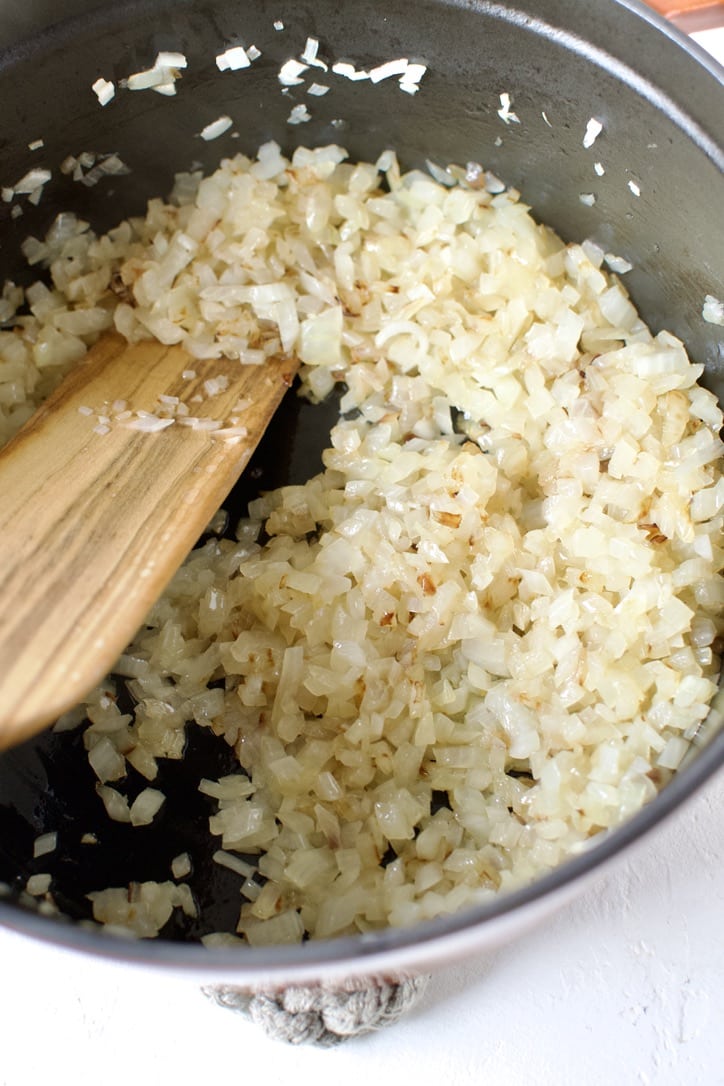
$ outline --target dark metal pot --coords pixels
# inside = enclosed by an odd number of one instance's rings
[[[211,170],[222,156],[275,139],[288,151],[298,144],[343,143],[353,158],[373,159],[387,146],[395,148],[406,167],[477,160],[519,189],[536,214],[568,239],[592,238],[635,265],[625,281],[640,311],[655,330],[666,326],[685,341],[693,358],[706,364],[706,382],[717,389],[724,367],[721,329],[701,319],[705,294],[724,298],[724,90],[719,66],[635,0],[520,0],[517,4],[484,0],[307,0],[117,0],[64,0],[62,21],[54,0],[31,0],[0,9],[0,100],[3,104],[2,174],[8,185],[38,164],[54,170],[40,203],[15,220],[1,204],[1,276],[24,276],[17,246],[28,233],[41,233],[60,209],[77,211],[101,229],[143,209],[146,197],[168,192],[174,173],[196,160]],[[720,697],[704,744],[650,806],[590,850],[530,887],[491,904],[416,927],[293,947],[209,951],[191,940],[201,931],[181,926],[156,943],[119,941],[66,920],[36,915],[11,897],[0,903],[0,923],[30,935],[102,955],[183,969],[205,979],[278,982],[423,967],[507,936],[577,890],[588,877],[677,808],[724,762],[724,730],[717,730],[724,706]],[[203,848],[207,812],[193,785],[198,776],[226,770],[202,735],[192,739],[186,762],[170,764],[162,785],[169,797],[164,817],[141,833],[115,824],[103,832],[107,845],[91,864],[78,839],[98,821],[95,795],[79,737],[46,735],[0,757],[0,879],[16,891],[39,866],[32,861],[32,839],[45,830],[58,830],[61,847],[52,865],[54,896],[65,913],[78,921],[89,914],[85,892],[124,881],[159,877],[158,859],[188,849],[195,856],[195,890],[216,926],[234,922],[239,894]],[[402,94],[394,79],[377,85],[336,79],[332,93],[311,103],[312,121],[295,129],[286,122],[296,93],[281,94],[277,76],[281,63],[303,50],[307,35],[318,36],[324,56],[370,67],[401,55],[429,65],[417,95]],[[317,415],[290,401],[256,460],[262,488],[309,474],[325,434]],[[90,86],[100,76],[116,81],[151,64],[159,49],[181,50],[189,61],[175,97],[125,92],[102,108]],[[86,150],[118,153],[132,173],[85,188],[57,172],[64,157]],[[214,55],[237,43],[257,46],[263,54],[248,70],[218,73]],[[242,138],[202,142],[195,134],[221,114],[230,114]],[[501,92],[509,93],[521,123],[506,126],[498,114]],[[582,147],[590,117],[604,124],[595,150]],[[45,141],[41,153],[27,149],[37,137]],[[579,195],[596,193],[594,206],[582,204]],[[606,165],[603,177],[592,171],[597,158]]]

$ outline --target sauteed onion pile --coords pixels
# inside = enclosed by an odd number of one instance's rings
[[[51,270],[49,285],[4,289],[0,400],[8,436],[97,335],[114,324],[124,335],[182,342],[213,385],[213,359],[225,353],[252,365],[282,351],[302,358],[301,392],[316,401],[343,383],[342,415],[331,433],[322,473],[254,500],[232,539],[212,538],[192,553],[107,681],[59,726],[85,724],[84,741],[108,815],[135,828],[163,816],[163,793],[153,786],[159,760],[182,758],[188,728],[208,728],[237,754],[238,771],[198,786],[210,798],[210,849],[240,877],[238,930],[208,933],[207,941],[293,942],[416,922],[487,899],[545,873],[638,810],[666,783],[701,728],[717,686],[721,600],[721,412],[677,338],[649,332],[595,244],[565,245],[480,166],[448,171],[450,185],[416,171],[402,176],[391,151],[374,164],[349,164],[341,148],[297,149],[289,161],[270,143],[252,160],[237,155],[209,177],[182,174],[169,201],[151,200],[147,214],[99,237],[73,216],[60,216],[44,241],[29,240],[26,255]],[[159,857],[158,881],[99,889],[91,895],[96,921],[147,937],[158,934],[175,908],[198,909],[187,882],[194,856]],[[142,406],[151,417],[179,420],[190,405],[90,405],[78,423],[103,434]],[[122,680],[136,703],[131,715],[115,701]],[[51,878],[34,888],[53,895]]]

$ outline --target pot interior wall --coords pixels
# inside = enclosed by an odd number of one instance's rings
[[[1,183],[11,185],[36,165],[54,172],[37,208],[22,199],[23,217],[12,219],[9,204],[0,204],[0,274],[28,280],[37,275],[18,259],[19,244],[30,232],[41,236],[59,210],[75,211],[101,230],[142,209],[148,196],[168,193],[175,172],[196,164],[212,170],[220,158],[240,151],[252,154],[263,141],[276,139],[286,151],[303,144],[342,143],[354,158],[371,159],[393,146],[405,167],[478,161],[521,191],[537,216],[569,239],[592,238],[635,265],[625,282],[643,315],[655,329],[667,327],[683,338],[715,388],[724,364],[720,330],[700,315],[706,293],[724,299],[724,234],[721,135],[724,89],[679,47],[627,6],[611,0],[530,0],[514,9],[502,4],[359,0],[355,3],[217,1],[102,5],[79,0],[63,6],[74,18],[57,25],[52,5],[9,6],[0,18],[0,42],[11,43],[0,57],[0,99],[4,104]],[[134,879],[161,878],[173,856],[187,849],[196,857],[195,893],[209,904],[212,926],[234,923],[238,880],[212,863],[202,847],[208,802],[194,792],[196,779],[228,771],[223,754],[202,735],[192,739],[193,783],[185,763],[166,766],[161,786],[170,798],[158,824],[142,830],[104,824],[105,860],[79,841],[83,832],[100,831],[92,774],[82,754],[80,737],[46,735],[0,758],[0,880],[18,887],[48,860],[32,862],[32,839],[43,830],[59,830],[65,851],[54,870],[60,904],[71,916],[87,916],[87,890]],[[310,475],[332,419],[291,401],[286,405],[233,502],[241,510],[252,486],[263,489]],[[369,68],[400,56],[428,64],[418,95],[407,95],[393,78],[375,85],[318,72],[331,91],[314,99],[295,86],[284,94],[277,78],[282,62],[301,53],[308,34],[320,38],[320,56]],[[189,58],[175,97],[121,89],[119,80],[150,65],[160,49],[179,50]],[[64,157],[84,151],[119,154],[131,172],[87,188],[58,172]],[[256,45],[263,55],[246,70],[219,73],[214,56],[237,43]],[[213,143],[199,139],[200,129],[224,113],[233,118],[233,129]],[[100,75],[117,83],[116,98],[101,108],[90,86]],[[593,148],[582,147],[590,117],[599,118],[604,128]],[[312,121],[295,127],[287,122],[293,105],[306,102]],[[169,938],[186,938],[202,932],[181,919]],[[503,92],[520,121],[506,124],[499,114]],[[30,42],[22,35],[31,28],[45,28]],[[41,151],[29,151],[28,142],[43,138]],[[579,199],[590,192],[597,198],[592,207]]]
[[[58,210],[76,210],[101,228],[143,208],[146,197],[169,192],[174,172],[197,162],[207,169],[238,149],[250,153],[271,137],[290,150],[298,144],[342,143],[354,158],[373,159],[387,146],[395,147],[406,166],[477,160],[519,189],[536,214],[568,239],[591,237],[635,264],[626,282],[646,319],[655,327],[671,327],[713,374],[722,368],[720,335],[700,318],[704,295],[724,293],[724,223],[721,214],[724,89],[679,47],[615,0],[580,5],[574,0],[531,0],[520,5],[361,0],[353,4],[312,3],[154,2],[97,5],[93,0],[76,0],[70,11],[89,13],[49,27],[31,43],[13,45],[0,62],[0,90],[4,107],[2,183],[11,185],[33,166],[46,165],[55,173],[37,209],[26,205],[22,219],[11,220],[7,204],[0,209],[3,273],[17,274],[17,243],[29,232],[43,230]],[[332,91],[314,100],[298,86],[283,94],[277,75],[282,62],[301,53],[308,34],[320,38],[320,55],[369,67],[402,55],[429,65],[416,96],[401,92],[394,78],[374,85],[317,72]],[[116,81],[150,65],[159,49],[181,50],[190,61],[174,97],[120,90],[107,108],[100,107],[90,86],[99,75]],[[58,174],[66,154],[117,151],[133,172],[90,190]],[[257,45],[263,55],[247,70],[219,73],[214,57],[238,42]],[[205,143],[197,133],[221,114],[229,114],[239,135]],[[605,129],[592,149],[581,146],[589,117],[599,118]],[[510,94],[519,123],[505,124],[498,115],[501,92]],[[313,120],[297,127],[286,123],[293,105],[305,101]],[[41,152],[29,152],[27,144],[38,137],[46,142]],[[53,10],[40,3],[38,18],[47,23]],[[579,202],[581,193],[597,197],[593,208]],[[595,161],[607,171],[598,178]]]

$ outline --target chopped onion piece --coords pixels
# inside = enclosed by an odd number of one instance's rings
[[[163,84],[168,82],[166,71],[154,68],[134,73],[129,76],[125,82],[127,89],[134,91],[149,89],[153,89]]]
[[[311,120],[311,116],[305,104],[302,103],[293,107],[287,120],[287,124],[295,125],[307,122]]]
[[[186,56],[179,52],[159,52],[154,63],[154,67],[159,68],[184,69],[188,66],[188,62]]]
[[[633,264],[624,258],[611,253],[606,253],[604,259],[608,267],[614,272],[618,274],[625,274],[632,270]]]
[[[14,186],[14,190],[15,194],[31,194],[38,190],[50,180],[52,175],[50,170],[42,168],[35,168],[27,172]]]
[[[57,847],[57,832],[51,832],[39,836],[34,840],[33,854],[33,858],[38,858],[46,854],[54,852]]]
[[[130,807],[129,817],[132,825],[137,826],[150,825],[165,801],[165,795],[157,789],[145,788],[137,797]]]
[[[361,69],[356,69],[353,63],[347,62],[336,62],[332,67],[332,72],[352,81],[361,81],[371,78],[368,71]]]
[[[255,870],[253,866],[239,857],[223,850],[217,850],[212,857],[214,862],[240,875],[245,878],[251,876]]]
[[[151,415],[138,415],[134,418],[124,419],[120,424],[126,429],[137,431],[152,433],[166,429],[174,423],[174,419],[164,418]]]
[[[304,50],[301,55],[301,59],[308,65],[319,68],[324,71],[328,71],[328,65],[318,57],[319,39],[312,37],[308,37],[306,41]]]
[[[123,83],[129,90],[136,91],[150,89],[165,95],[171,96],[176,94],[175,82],[180,76],[180,70],[187,68],[187,59],[183,54],[175,52],[159,52],[151,68],[130,75]]]
[[[215,58],[217,67],[220,71],[233,70],[239,70],[251,66],[251,60],[247,51],[243,46],[237,45],[226,50]]]
[[[205,381],[203,387],[207,395],[211,397],[217,395],[227,389],[229,384],[229,379],[225,375],[221,375],[214,378],[210,378]]]
[[[227,932],[211,932],[201,937],[201,942],[204,946],[212,948],[235,946],[237,947],[244,944],[244,940],[240,936]],[[275,29],[283,29],[283,24],[278,27]]]
[[[583,139],[583,147],[587,149],[593,145],[600,134],[603,130],[603,124],[598,119],[591,117],[588,121]]]
[[[115,84],[111,81],[107,80],[100,76],[92,85],[92,90],[96,95],[101,106],[105,106],[112,100],[115,95]]]
[[[485,190],[492,195],[497,195],[503,193],[506,189],[506,184],[491,171],[484,171],[485,186]]]
[[[301,75],[308,70],[309,66],[293,58],[286,61],[282,66],[278,73],[278,79],[282,86],[287,87],[298,85],[302,83]]]
[[[706,294],[702,310],[702,318],[709,323],[721,326],[724,326],[724,303],[711,294]]]
[[[415,83],[419,83],[427,70],[427,66],[425,64],[414,62],[408,62],[403,76],[404,82]]]
[[[215,120],[204,127],[199,134],[202,139],[206,141],[214,140],[229,130],[233,125],[232,119],[227,115],[222,115]]]
[[[175,879],[180,879],[190,874],[192,867],[191,860],[187,851],[174,857],[171,863],[171,868],[172,874]]]
[[[88,752],[88,760],[101,783],[111,780],[117,780],[126,775],[126,769],[125,760],[108,737],[104,736],[95,743]]]
[[[511,104],[512,100],[510,94],[506,92],[503,92],[499,95],[501,106],[497,113],[500,118],[508,125],[512,123],[520,123],[520,119],[516,113],[511,109]]]
[[[32,896],[41,896],[45,894],[49,891],[52,879],[50,874],[46,873],[39,873],[29,877],[25,888],[28,894]]]
[[[455,178],[447,171],[429,159],[426,159],[426,166],[432,177],[439,183],[447,187],[451,187],[455,185]]]
[[[377,66],[369,71],[369,77],[372,83],[377,83],[388,78],[399,76],[404,76],[408,69],[408,60],[405,58],[400,58],[395,60],[391,60]],[[416,80],[409,80],[413,82]]]
[[[96,784],[96,790],[103,803],[109,818],[115,821],[126,823],[130,823],[130,809],[127,799],[116,790],[108,785],[102,784]]]

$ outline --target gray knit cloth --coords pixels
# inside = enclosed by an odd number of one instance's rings
[[[337,983],[321,983],[310,986],[290,986],[273,990],[257,991],[230,986],[211,986],[201,990],[219,1005],[238,1012],[262,1027],[269,1036],[293,1044],[312,1044],[327,1048],[396,1022],[421,996],[429,978],[425,976],[403,978],[353,978]]]

